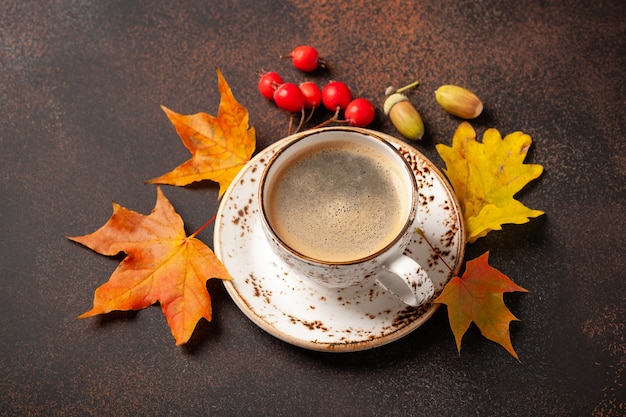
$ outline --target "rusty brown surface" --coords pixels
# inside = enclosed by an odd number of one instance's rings
[[[0,415],[108,415],[315,416],[624,415],[626,406],[624,393],[626,292],[623,282],[625,266],[626,100],[626,5],[621,1],[451,1],[389,2],[299,1],[166,2],[150,1],[9,1],[0,6]],[[259,70],[277,70],[291,81],[343,79],[357,94],[374,100],[379,114],[371,127],[394,135],[393,126],[381,116],[384,88],[420,79],[421,85],[409,95],[425,119],[427,134],[415,147],[442,168],[434,144],[449,143],[459,121],[438,109],[433,92],[440,84],[460,84],[476,92],[485,103],[485,113],[472,123],[479,133],[491,126],[506,134],[520,129],[534,138],[528,161],[544,165],[544,175],[518,196],[527,206],[545,211],[547,215],[520,226],[508,226],[467,247],[466,260],[490,250],[490,262],[531,293],[506,295],[507,304],[520,321],[511,325],[512,340],[522,363],[471,328],[458,355],[444,309],[408,337],[374,350],[348,354],[308,352],[279,341],[260,330],[237,309],[219,282],[209,282],[214,311],[213,323],[201,322],[188,346],[177,349],[158,306],[136,313],[116,313],[82,321],[75,318],[90,308],[94,289],[106,280],[120,259],[106,259],[66,240],[64,235],[85,234],[102,225],[111,214],[111,200],[145,214],[153,208],[156,192],[143,182],[167,171],[189,157],[158,104],[182,113],[217,112],[216,65],[220,68],[238,100],[249,109],[261,149],[287,134],[288,117],[259,95],[255,86]],[[182,188],[167,187],[164,191],[193,232],[217,210],[217,187],[209,183]],[[303,76],[277,57],[299,44],[313,44],[330,63],[328,70]],[[212,229],[198,236],[212,247]]]

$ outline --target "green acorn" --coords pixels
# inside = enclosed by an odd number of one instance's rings
[[[436,90],[435,94],[436,100],[444,110],[451,114],[464,119],[473,119],[479,116],[483,109],[483,104],[479,98],[472,92],[462,87],[454,85],[443,85]]]
[[[383,107],[385,113],[390,119],[398,131],[405,137],[411,140],[418,140],[423,137],[425,129],[421,116],[406,96],[399,93],[418,84],[417,82],[397,90],[391,89]]]

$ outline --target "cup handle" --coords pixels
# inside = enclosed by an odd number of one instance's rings
[[[434,295],[434,287],[432,282],[422,267],[413,259],[400,253],[387,259],[383,264],[377,278],[379,283],[387,290],[399,298],[408,305],[417,307],[429,300]]]

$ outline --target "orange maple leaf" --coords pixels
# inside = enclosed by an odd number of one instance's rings
[[[509,329],[510,322],[517,319],[504,304],[503,297],[503,292],[527,292],[527,290],[517,285],[505,275],[488,264],[488,251],[478,258],[467,262],[465,272],[461,278],[455,277],[450,280],[439,297],[433,301],[447,305],[449,320],[456,342],[458,351],[460,352],[462,338],[472,322],[476,324],[484,337],[501,345],[513,356],[520,360],[511,343]]]
[[[183,143],[193,156],[170,172],[147,182],[154,184],[166,184],[178,186],[184,186],[196,181],[211,180],[219,183],[220,188],[218,199],[222,196],[235,176],[250,159],[255,149],[256,134],[254,127],[249,126],[249,115],[247,110],[235,100],[231,90],[218,68],[218,89],[221,95],[217,118],[202,112],[192,115],[181,115],[163,106],[162,108],[174,126]]]
[[[227,272],[210,248],[194,237],[202,228],[188,238],[185,233],[183,221],[157,186],[157,199],[155,207],[149,216],[143,215],[113,203],[113,214],[104,226],[89,235],[68,238],[104,255],[113,256],[124,251],[127,255],[107,281],[95,291],[93,308],[79,317],[83,318],[118,310],[140,310],[159,301],[177,345],[187,342],[201,317],[210,321],[212,317],[210,297],[206,287],[207,280],[211,278],[230,279]]]

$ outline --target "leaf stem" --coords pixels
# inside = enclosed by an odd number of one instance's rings
[[[450,266],[441,255],[439,250],[433,246],[426,236],[423,230],[417,227],[416,232],[416,233],[420,235],[435,254],[442,262],[448,269],[451,273],[454,273],[453,269]]]
[[[215,215],[212,217],[204,224],[197,230],[191,235],[190,234],[189,238],[193,238],[200,233],[207,227],[216,220],[216,215]]]

